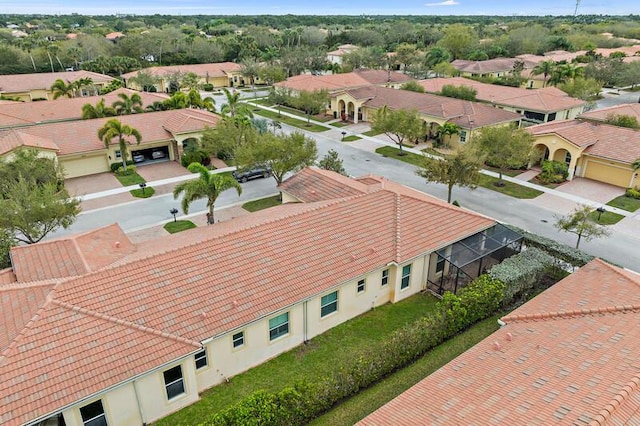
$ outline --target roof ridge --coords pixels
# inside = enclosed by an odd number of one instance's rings
[[[0,353],[0,364],[2,364],[4,360],[13,349],[17,346],[20,341],[24,336],[26,331],[30,329],[33,325],[40,317],[42,313],[50,303],[53,303],[54,297],[54,289],[52,289],[47,295],[44,302],[37,310],[26,324],[22,328],[20,331],[14,338],[7,346],[5,350]]]
[[[82,263],[85,268],[86,273],[91,272],[91,268],[88,263],[82,251],[79,246],[77,238],[71,238],[72,245],[73,245],[80,258]]]
[[[632,379],[623,386],[594,418],[589,424],[589,426],[599,426],[604,424],[608,421],[610,417],[624,402],[628,400],[632,393],[638,391],[640,388],[640,374],[636,374]]]
[[[400,242],[401,238],[400,231],[400,225],[401,221],[400,214],[401,209],[400,208],[401,195],[397,192],[395,192],[395,200],[394,207],[395,211],[393,217],[393,225],[395,230],[394,235],[394,242],[393,240],[394,248],[394,253],[395,261],[398,262],[400,258]],[[385,190],[389,192],[393,191]]]
[[[589,308],[564,311],[542,312],[533,313],[529,314],[511,315],[501,318],[505,322],[523,322],[540,320],[555,319],[568,318],[572,317],[602,314],[611,314],[640,311],[640,304],[636,304],[632,305],[623,305],[593,308]]]
[[[200,347],[202,346],[200,342],[195,341],[163,331],[148,327],[126,320],[115,317],[95,311],[75,305],[56,299],[52,299],[51,303],[66,309],[104,320],[131,328],[136,329],[145,333],[151,334],[176,341],[180,343],[188,344],[196,347]]]
[[[62,278],[51,278],[46,280],[39,280],[23,282],[15,282],[3,284],[0,284],[0,292],[4,290],[25,289],[34,287],[38,287],[50,285],[55,286],[61,282]]]

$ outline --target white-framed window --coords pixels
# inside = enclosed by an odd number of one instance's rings
[[[464,130],[460,130],[459,137],[459,139],[461,143],[465,143],[467,139],[467,132]]]
[[[185,393],[184,382],[181,365],[177,366],[163,372],[164,379],[167,398],[170,400],[180,395]]]
[[[338,292],[336,291],[321,297],[321,317],[324,317],[338,310]]]
[[[232,342],[233,348],[236,348],[244,346],[245,342],[244,331],[239,332],[232,335]]]
[[[366,283],[365,279],[362,279],[357,282],[357,293],[361,293],[365,291],[366,287]]]
[[[386,269],[382,271],[381,284],[381,286],[385,286],[388,284],[389,278],[389,269]]]
[[[83,426],[106,426],[108,425],[105,412],[101,400],[97,400],[97,401],[80,408],[80,412],[83,424]]]
[[[440,273],[444,271],[445,261],[444,257],[438,256],[437,262],[436,264],[436,268],[435,272],[438,273]]]
[[[195,365],[196,369],[200,369],[207,366],[208,364],[207,357],[206,348],[203,348],[203,349],[194,355]]]
[[[269,336],[271,341],[276,339],[289,333],[289,313],[287,312],[273,318],[269,320]]]
[[[411,266],[412,265],[406,265],[402,268],[401,287],[399,288],[403,289],[408,288],[410,284]]]
[[[120,150],[116,150],[115,153],[115,157],[119,159],[123,158],[122,157],[122,154]]]

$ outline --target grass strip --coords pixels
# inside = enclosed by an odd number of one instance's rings
[[[634,212],[640,208],[640,200],[622,195],[613,199],[607,203],[607,205],[631,212]]]
[[[143,189],[139,189],[131,190],[130,192],[134,197],[141,198],[148,198],[154,195],[155,191],[152,187],[147,187]]]
[[[254,212],[283,204],[278,194],[273,196],[264,198],[248,202],[243,204],[242,208],[250,212]]]
[[[275,112],[263,109],[260,110],[255,113],[267,118],[273,119],[292,126],[309,131],[314,132],[322,132],[328,130],[327,128],[322,126],[311,123],[294,118],[283,115],[279,115]]]
[[[464,332],[437,346],[411,365],[396,372],[375,385],[346,400],[328,412],[311,422],[312,426],[332,425],[330,426],[352,425],[391,400],[482,340],[498,329],[497,320],[500,316],[493,316],[476,324]]]
[[[478,185],[487,189],[490,189],[494,191],[520,199],[533,199],[544,193],[542,191],[516,184],[511,182],[503,181],[501,186],[497,186],[499,179],[494,177],[481,174]]]
[[[134,171],[134,172],[129,171],[125,173],[127,174],[115,173],[116,177],[121,184],[126,187],[127,186],[135,185],[146,182],[138,173]]]
[[[362,139],[362,138],[356,135],[349,135],[351,136],[347,136],[341,139],[342,142],[349,142],[358,140]]]
[[[382,146],[384,147],[376,148],[375,152],[385,157],[393,158],[416,166],[421,167],[424,161],[422,156],[411,152],[403,151],[404,155],[400,155],[400,150],[397,148],[389,146]]]
[[[595,210],[589,213],[588,217],[595,222],[601,225],[612,225],[617,223],[625,217],[625,216],[609,211],[605,211],[601,214]]]
[[[188,220],[178,220],[176,221],[169,222],[164,225],[164,229],[168,232],[172,234],[186,230],[196,228],[196,225],[192,222]]]
[[[380,134],[380,133],[373,130],[368,130],[370,131],[362,132],[363,136],[364,135],[372,137]]]

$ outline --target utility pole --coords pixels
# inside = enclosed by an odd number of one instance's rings
[[[581,0],[576,0],[576,4],[574,12],[574,17],[578,16],[577,15],[578,8]]]

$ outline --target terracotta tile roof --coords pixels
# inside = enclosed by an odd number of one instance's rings
[[[451,62],[451,65],[461,72],[466,72],[478,74],[501,72],[509,72],[513,70],[514,64],[521,58],[496,58],[482,61],[474,61],[458,59]],[[535,64],[528,63],[525,59],[525,68],[529,68],[535,66]]]
[[[21,102],[8,105],[0,105],[0,127],[19,126],[47,122],[71,120],[77,120],[81,119],[83,106],[88,103],[94,105],[104,98],[106,106],[109,106],[115,101],[119,99],[118,94],[123,93],[128,95],[137,94],[141,97],[144,106],[149,105],[156,101],[162,101],[168,98],[168,95],[154,93],[142,92],[138,92],[123,88],[117,90],[104,95],[87,97],[67,98],[60,98],[56,100],[33,102]]]
[[[292,176],[283,182],[279,187],[280,190],[293,196],[301,201],[306,203],[360,195],[368,192],[368,185],[345,176],[335,176],[335,174],[322,169],[312,168],[307,168]]]
[[[508,324],[361,421],[359,425],[403,425],[426,424],[450,425],[469,424],[595,424],[637,424],[640,401],[640,276],[595,260],[502,319]]]
[[[219,116],[205,111],[188,109],[179,110],[163,111],[87,120],[79,120],[72,123],[67,122],[49,123],[20,128],[19,131],[25,144],[45,140],[59,147],[58,155],[88,152],[104,149],[104,143],[97,137],[97,131],[110,119],[116,118],[122,122],[139,130],[142,136],[141,144],[169,140],[173,138],[170,128],[180,132],[203,129],[206,125],[213,126],[217,123]],[[13,130],[0,130],[0,141],[7,135]]]
[[[391,83],[400,83],[412,80],[412,78],[404,74],[396,72],[390,72],[382,70],[359,70],[352,72],[327,75],[319,75],[303,74],[289,78],[285,81],[277,83],[274,86],[300,91],[303,90],[310,91],[326,89],[331,92],[350,88]]]
[[[113,79],[112,77],[94,72],[81,70],[77,71],[46,73],[19,74],[9,75],[0,75],[0,93],[9,93],[24,92],[37,89],[49,90],[53,84],[57,79],[61,79],[66,82],[71,82],[85,78],[91,78],[94,83],[107,83]]]
[[[609,115],[625,115],[634,117],[640,121],[640,103],[630,103],[628,104],[617,105],[605,108],[593,110],[582,114],[578,118],[583,119],[602,121],[605,121]]]
[[[0,356],[0,396],[0,422],[11,425],[25,422],[59,409],[65,405],[194,351],[200,341],[229,331],[393,261],[403,262],[492,226],[496,222],[482,216],[450,206],[425,194],[387,181],[383,187],[364,194],[313,203],[297,203],[284,205],[222,223],[154,241],[152,245],[142,245],[110,266],[76,277],[59,279],[44,301],[42,296],[24,295],[30,300],[24,313],[11,316],[22,318],[4,338],[5,346]],[[9,313],[19,305],[2,297],[4,311]],[[25,284],[5,284],[0,286],[0,296],[16,287]],[[297,275],[295,282],[281,278],[292,273]],[[33,256],[34,263],[50,261]],[[88,252],[90,244],[79,242]],[[381,180],[371,176],[366,180]]]
[[[12,266],[18,281],[25,282],[68,277],[81,275],[109,265],[135,251],[135,247],[117,223],[91,231],[60,239],[44,241],[34,245],[25,245],[13,247],[11,251]]]
[[[418,83],[424,87],[427,92],[434,93],[440,92],[445,85],[462,86],[466,86],[475,89],[477,93],[476,97],[478,101],[488,102],[493,104],[525,109],[531,111],[538,111],[547,113],[569,109],[585,105],[585,101],[569,97],[566,93],[554,87],[550,87],[539,89],[528,89],[496,85],[484,83],[460,77],[453,78],[438,78],[423,80]]]
[[[58,152],[60,149],[54,141],[48,138],[30,134],[19,130],[9,130],[4,132],[0,131],[0,155],[10,152],[15,149],[21,147],[26,147],[49,150]]]
[[[5,284],[9,284],[17,281],[17,279],[11,267],[0,270],[0,285]]]
[[[522,115],[496,108],[480,103],[445,97],[425,93],[421,93],[375,86],[370,86],[346,91],[356,99],[369,99],[363,104],[372,108],[380,108],[386,105],[392,109],[414,109],[420,113],[447,120],[467,129],[475,128],[502,123],[513,122],[520,120]]]
[[[631,163],[640,157],[640,131],[632,129],[593,122],[578,120],[568,120],[557,122],[546,123],[526,128],[535,136],[550,134],[556,134],[576,146],[586,148],[584,153],[591,155],[622,162]]]
[[[241,71],[241,67],[239,64],[231,62],[223,62],[221,63],[193,64],[183,65],[164,66],[152,67],[130,72],[122,75],[123,78],[126,79],[137,76],[138,72],[142,71],[158,77],[161,77],[168,74],[172,74],[177,72],[182,73],[187,73],[192,72],[201,77],[209,76],[210,78],[228,76],[229,73]]]

